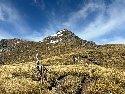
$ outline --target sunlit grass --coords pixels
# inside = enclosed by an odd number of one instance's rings
[[[95,94],[102,94],[102,92],[106,92],[103,94],[110,94],[112,91],[112,94],[125,94],[125,72],[114,68],[109,68],[101,67],[97,65],[91,64],[89,64],[85,63],[87,64],[83,64],[65,65],[56,65],[46,66],[50,74],[57,75],[72,75],[80,77],[87,75],[88,75],[91,80],[91,81],[87,87],[86,89],[87,89],[88,94],[90,93]],[[32,62],[28,63],[22,64],[4,65],[0,66],[0,94],[28,94],[30,93],[39,94],[43,91],[41,91],[41,86],[39,82],[32,79],[33,71],[35,67],[35,62]],[[52,92],[46,89],[43,94],[52,94]]]

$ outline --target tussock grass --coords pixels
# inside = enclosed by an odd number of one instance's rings
[[[0,66],[0,94],[43,94],[41,90],[41,85],[38,81],[34,81],[32,77],[33,77],[34,73],[33,75],[35,64],[34,66],[34,62],[27,62],[29,63],[18,64],[8,65],[4,65]],[[44,90],[44,93],[47,94],[53,94],[50,91],[46,90]]]
[[[35,93],[39,93],[40,91],[40,87],[38,82],[37,81],[33,81],[29,76],[29,78],[25,78],[24,74],[28,75],[26,74],[33,75],[31,74],[32,72],[33,64],[29,63],[31,64],[22,64],[8,65],[4,65],[0,66],[0,94],[22,94],[20,93],[25,94],[27,94],[31,92]]]
[[[91,80],[91,81],[88,86],[87,88],[87,92],[89,92],[86,94],[111,94],[109,93],[116,94],[125,94],[125,72],[123,71],[117,70],[119,69],[114,69],[101,67],[97,65],[91,64],[78,64],[80,65],[76,64],[78,65],[69,65],[65,66],[65,65],[56,66],[52,66],[49,68],[51,72],[52,72],[59,75],[68,75],[66,74],[81,76],[88,75]]]
[[[86,90],[87,94],[111,94],[109,93],[116,94],[125,94],[125,72],[114,68],[107,68],[92,64],[88,64],[86,63],[84,64],[65,65],[56,65],[46,66],[50,74],[57,75],[71,75],[79,77],[83,77],[87,75],[91,81],[88,83],[85,84],[87,85]],[[30,62],[28,63],[18,64],[8,65],[4,65],[0,66],[0,94],[38,94],[55,94],[51,92],[53,91],[46,89],[48,88],[44,88],[43,87],[44,91],[41,91],[41,87],[42,88],[39,82],[38,81],[34,81],[32,78],[34,67],[34,62]]]

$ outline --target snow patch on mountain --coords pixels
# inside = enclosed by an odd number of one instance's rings
[[[50,43],[55,43],[59,42],[59,40],[51,40]]]
[[[50,43],[54,43],[61,42],[63,40],[60,38],[56,40],[50,40]]]
[[[19,41],[17,41],[17,44],[21,42]]]
[[[54,35],[50,35],[53,36],[57,36],[57,34],[52,34]]]
[[[63,35],[62,32],[66,30],[62,30],[58,31],[56,34],[50,35],[53,36],[62,36]]]

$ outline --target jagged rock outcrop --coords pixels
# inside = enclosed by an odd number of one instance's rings
[[[64,30],[59,31],[55,34],[47,37],[43,39],[43,41],[49,43],[47,44],[52,43],[57,43],[62,42],[68,44],[77,44],[78,47],[78,45],[83,46],[95,46],[96,44],[94,42],[85,40],[82,39],[77,36],[72,32],[66,29],[62,29]]]

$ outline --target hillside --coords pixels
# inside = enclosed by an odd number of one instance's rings
[[[84,46],[88,47],[89,46],[94,46],[95,44],[96,43],[92,42],[80,39],[80,38],[70,31],[69,31],[66,29],[64,29],[64,31],[58,31],[56,35],[58,36],[54,36],[54,35],[46,37],[42,42],[39,42],[27,41],[15,38],[16,39],[2,39],[0,42],[0,55],[1,59],[0,60],[0,64],[6,64],[15,63],[19,63],[33,61],[35,60],[35,57],[36,53],[39,53],[40,57],[38,58],[42,59],[41,55],[43,58],[49,55],[49,56],[62,54],[66,52],[70,51],[75,48],[80,48]],[[58,33],[60,32],[60,34]]]
[[[20,39],[14,38],[16,39],[2,39],[0,42],[0,94],[125,94],[125,45],[121,44],[114,44],[98,45],[95,43],[91,41],[84,40],[75,35],[74,33],[66,29],[59,31],[55,34],[47,37],[43,39],[43,41],[38,42],[28,41]],[[35,56],[38,52],[38,57],[40,61],[40,63],[45,65],[48,71],[45,74],[44,85],[39,82],[35,76],[35,64],[36,60]]]

